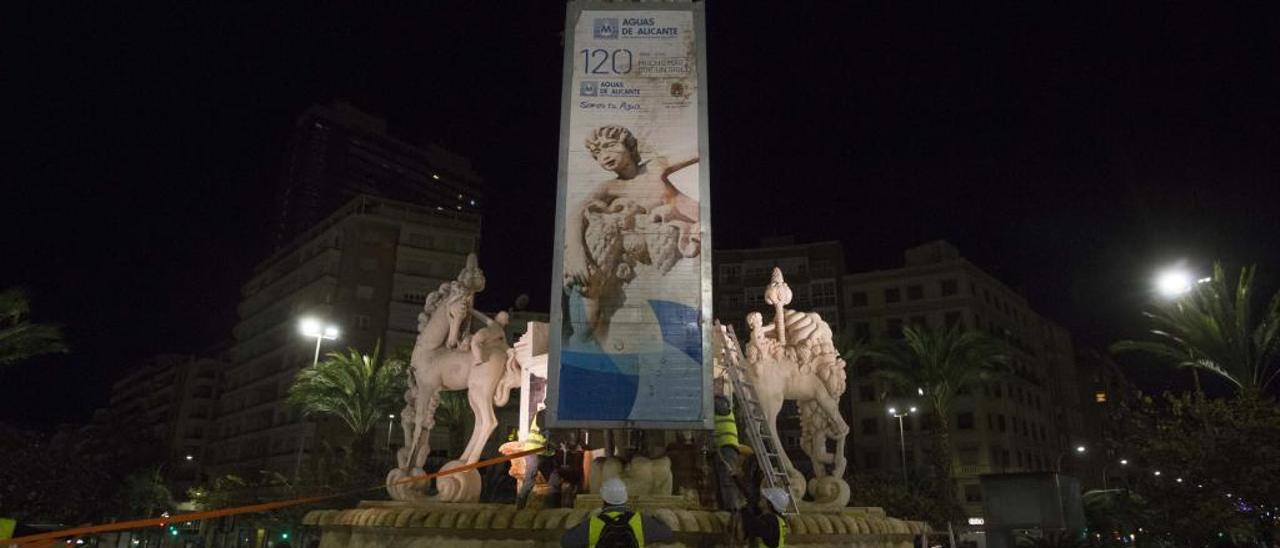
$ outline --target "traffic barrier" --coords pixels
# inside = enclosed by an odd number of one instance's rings
[[[3,541],[3,545],[12,546],[32,545],[42,543],[50,544],[59,539],[90,534],[113,532],[156,526],[177,522],[199,521],[229,516],[261,512],[327,500],[372,490],[384,489],[387,485],[379,485],[334,494],[311,496],[236,507],[179,514],[168,517],[140,519],[106,524],[84,526],[15,538]],[[534,454],[542,450],[540,447],[511,454],[484,460],[443,471],[414,476],[394,482],[391,485],[425,481],[452,474],[486,467]]]

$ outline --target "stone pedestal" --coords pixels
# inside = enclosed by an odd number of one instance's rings
[[[365,501],[355,509],[312,511],[305,516],[303,523],[321,528],[321,548],[440,548],[447,547],[494,548],[556,547],[563,532],[598,511],[598,498],[580,494],[576,508],[514,510],[514,506],[505,504],[419,503],[392,501]],[[887,517],[880,508],[850,508],[835,512],[809,513],[789,518],[788,547],[912,548],[913,535],[929,531],[926,524]],[[665,547],[729,546],[731,521],[728,513],[694,509],[682,497],[657,497],[635,502],[633,507],[666,523],[676,534],[675,542],[653,545]]]

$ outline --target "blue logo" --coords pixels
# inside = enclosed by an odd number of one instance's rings
[[[580,96],[598,96],[597,82],[592,81],[585,81],[581,82],[580,89]]]
[[[617,39],[619,31],[618,18],[595,18],[593,24],[593,37],[596,39]]]

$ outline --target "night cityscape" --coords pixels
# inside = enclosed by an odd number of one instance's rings
[[[0,201],[11,220],[0,246],[0,545],[221,546],[843,546],[1009,548],[1280,546],[1280,383],[1280,12],[1270,5],[773,3],[682,2],[424,3],[402,6],[254,4],[25,6],[5,25],[8,110]]]

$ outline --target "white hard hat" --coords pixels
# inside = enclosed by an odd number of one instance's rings
[[[601,490],[601,497],[607,504],[614,505],[620,505],[625,504],[628,498],[627,488],[624,482],[617,478],[609,478],[602,483]]]
[[[774,487],[762,489],[761,494],[777,512],[784,512],[789,505],[790,497],[786,490]]]
[[[543,402],[538,402],[536,407],[537,411],[542,411],[546,409],[546,404]]]

